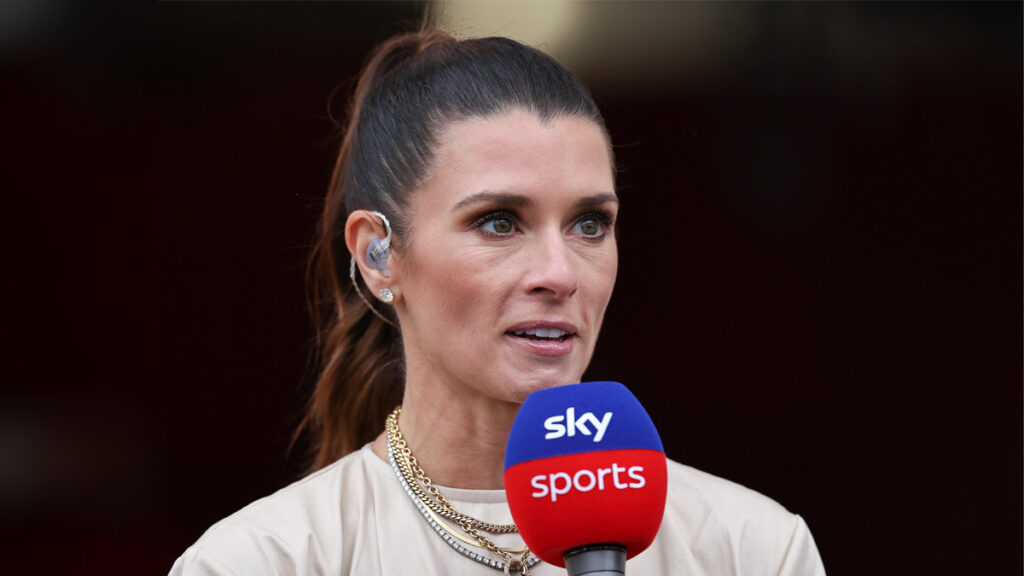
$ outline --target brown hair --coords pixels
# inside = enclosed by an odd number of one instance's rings
[[[318,226],[318,236],[308,264],[309,309],[317,331],[316,342],[320,372],[307,409],[295,437],[308,432],[314,471],[372,440],[383,428],[386,416],[401,400],[404,377],[400,331],[392,307],[379,307],[395,326],[387,325],[366,307],[348,276],[349,261],[343,229],[349,213],[361,209],[382,211],[393,227],[393,249],[400,249],[409,225],[406,209],[410,193],[428,176],[437,133],[452,121],[474,117],[484,117],[517,109],[533,111],[543,122],[563,115],[592,119],[607,135],[604,122],[589,93],[567,69],[542,52],[506,38],[486,38],[457,41],[441,30],[425,26],[421,30],[392,37],[374,50],[361,73],[351,101],[347,123]]]

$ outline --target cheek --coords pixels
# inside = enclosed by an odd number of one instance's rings
[[[604,308],[609,302],[616,279],[618,266],[617,251],[616,247],[612,246],[608,253],[599,258],[594,259],[589,268],[590,272],[589,282],[592,287],[591,296],[594,305],[600,305],[602,314]]]
[[[502,301],[501,290],[500,266],[491,263],[492,259],[465,251],[449,250],[445,257],[419,258],[417,266],[411,270],[410,280],[407,284],[407,299],[411,313],[424,328],[444,328],[448,337],[461,338],[460,334],[466,334],[476,338],[483,334],[479,331],[494,324],[496,303]]]
[[[606,279],[609,295],[614,285],[616,280],[618,268],[618,259],[617,246],[612,246],[611,253],[605,264],[603,271],[604,276]]]

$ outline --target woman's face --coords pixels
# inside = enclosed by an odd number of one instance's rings
[[[561,117],[545,125],[531,112],[518,112],[452,123],[440,136],[430,178],[410,196],[411,230],[393,255],[392,282],[401,296],[395,302],[402,327],[409,382],[449,388],[444,391],[512,402],[522,402],[529,393],[541,388],[578,382],[590,361],[617,273],[617,248],[613,225],[618,206],[607,142],[598,126],[585,118]]]

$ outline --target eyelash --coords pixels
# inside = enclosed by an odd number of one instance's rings
[[[503,238],[509,235],[484,230],[484,226],[496,220],[508,220],[512,225],[517,227],[520,221],[516,214],[507,210],[493,210],[478,217],[474,223],[474,227],[485,235],[498,238]],[[614,215],[608,210],[595,210],[580,215],[574,223],[573,228],[581,222],[589,220],[595,220],[601,223],[602,229],[600,234],[593,236],[581,236],[592,241],[602,240],[614,225]]]

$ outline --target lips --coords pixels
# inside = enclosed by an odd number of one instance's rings
[[[575,338],[577,331],[575,326],[569,323],[536,321],[532,322],[522,323],[511,328],[506,333],[513,341],[525,347],[530,352],[544,356],[559,356],[567,354],[573,350]]]
[[[533,328],[535,329],[518,330],[514,331],[512,335],[519,337],[525,337],[538,340],[555,340],[562,341],[566,338],[571,336],[572,334],[566,331],[556,328]]]
[[[507,334],[519,337],[542,340],[562,340],[577,335],[577,328],[574,324],[562,321],[542,320],[535,320],[518,323],[507,330]]]

